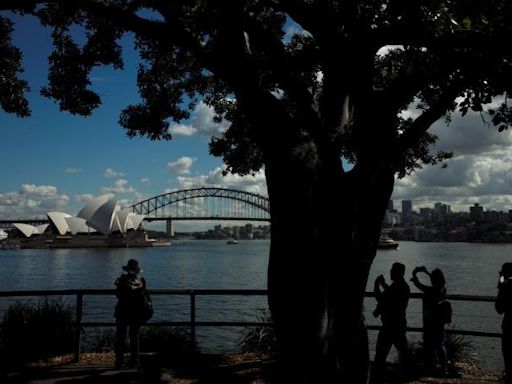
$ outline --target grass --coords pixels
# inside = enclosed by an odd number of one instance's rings
[[[277,344],[274,330],[272,326],[262,325],[263,326],[248,327],[245,329],[242,338],[238,344],[241,352],[244,353],[257,353],[271,356],[277,354]],[[260,322],[273,322],[270,313],[267,309],[263,309],[258,313],[257,320]]]
[[[44,359],[72,352],[75,344],[74,314],[71,308],[64,305],[61,298],[51,300],[44,298],[35,303],[31,302],[17,302],[10,306],[4,316],[0,337],[0,354],[3,360],[13,365],[18,365],[26,362]]]
[[[185,361],[189,359],[195,354],[199,352],[197,345],[193,345],[190,336],[189,328],[175,327],[157,326],[159,327],[142,327],[139,340],[140,352],[145,353],[145,352],[154,353],[159,356],[160,361],[170,363],[175,363]],[[107,329],[98,329],[97,327],[89,342],[89,347],[92,352],[106,353],[106,352],[114,352],[115,330],[111,328]],[[128,337],[127,344],[129,343]]]

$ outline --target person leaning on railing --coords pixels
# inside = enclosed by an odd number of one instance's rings
[[[512,384],[512,263],[508,262],[509,263],[504,263],[499,274],[498,293],[495,305],[496,310],[499,314],[503,314],[502,329],[502,350],[505,368],[505,384]]]

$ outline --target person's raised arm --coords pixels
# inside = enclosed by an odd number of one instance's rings
[[[421,266],[423,267],[416,267],[413,271],[413,275],[411,279],[410,280],[418,289],[424,292],[424,291],[429,287],[420,282],[420,281],[417,275],[419,272],[423,272],[430,276],[430,274],[426,268],[427,267]]]

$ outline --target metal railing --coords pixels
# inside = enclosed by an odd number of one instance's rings
[[[196,296],[264,296],[268,295],[268,290],[258,290],[202,289],[153,289],[148,291],[153,296],[160,295],[189,296],[189,321],[152,321],[143,325],[148,327],[163,326],[181,326],[190,327],[191,344],[196,346],[196,327],[214,326],[233,327],[268,326],[273,323],[258,321],[196,321]],[[82,332],[84,327],[107,327],[116,325],[115,321],[83,321],[83,301],[85,296],[115,295],[115,289],[71,289],[69,290],[40,290],[18,291],[0,291],[0,298],[5,297],[72,296],[76,296],[75,322],[76,342],[74,351],[76,360],[79,359],[82,348]],[[458,295],[448,295],[447,299],[455,301],[486,302],[495,302],[496,297],[492,296]],[[446,333],[470,336],[491,337],[501,337],[501,333],[452,329],[447,329]],[[424,328],[418,327],[407,327],[408,332],[422,332]],[[409,298],[420,299],[424,296],[420,293],[411,293]],[[368,325],[368,330],[379,330],[382,326],[374,325]],[[367,292],[364,297],[376,297],[372,292]]]

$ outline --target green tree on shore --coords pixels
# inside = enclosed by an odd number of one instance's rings
[[[507,104],[511,75],[512,2],[501,0],[479,2],[467,0],[431,1],[373,0],[369,1],[299,0],[174,1],[156,0],[1,0],[0,10],[36,15],[44,25],[53,27],[54,50],[50,57],[49,83],[40,93],[56,101],[62,111],[88,116],[102,101],[91,88],[90,72],[95,66],[110,65],[122,70],[120,38],[125,32],[134,32],[141,63],[137,77],[142,102],[122,110],[119,122],[130,136],[143,135],[153,140],[170,139],[169,122],[186,119],[196,103],[202,100],[231,125],[221,138],[211,139],[210,153],[224,158],[228,171],[245,175],[264,167],[271,206],[272,232],[268,277],[269,303],[276,329],[283,375],[293,383],[366,383],[369,367],[367,333],[362,312],[363,298],[370,267],[374,259],[383,216],[397,176],[401,176],[424,164],[433,164],[450,156],[446,153],[430,154],[428,146],[436,139],[427,132],[432,123],[454,111],[480,111],[497,96],[500,105],[488,113],[499,131],[509,127],[511,112]],[[31,113],[25,95],[28,85],[18,77],[22,69],[21,52],[12,46],[10,12],[0,13],[0,104],[5,111],[25,117]],[[71,32],[72,25],[80,25],[87,31],[85,44],[76,43]],[[285,39],[285,29],[292,21],[299,32]],[[414,104],[418,117],[407,118],[401,113]],[[351,169],[344,168],[342,157],[352,162]]]

